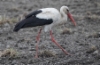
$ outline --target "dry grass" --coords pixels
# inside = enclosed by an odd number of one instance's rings
[[[69,28],[66,28],[62,30],[61,33],[62,34],[70,34],[74,32]]]
[[[94,45],[91,45],[86,52],[87,53],[92,53],[96,51],[97,49],[98,48]]]
[[[100,19],[100,16],[94,14],[92,15],[87,16],[84,18],[93,19]]]
[[[95,3],[99,8],[100,6],[100,2],[95,2]]]
[[[93,38],[91,37],[95,38],[99,38],[100,36],[100,32],[94,32],[92,33],[87,36],[89,38]]]
[[[19,15],[19,16],[15,18],[14,16],[14,18],[10,18],[9,16],[4,15],[0,15],[0,25],[4,24],[5,23],[11,23],[9,24],[17,22],[21,20],[25,17],[24,13],[23,15]]]
[[[92,13],[93,12],[87,11],[86,14],[85,18],[92,19],[100,19],[100,16]]]
[[[54,52],[47,50],[43,50],[45,51],[41,51],[39,56],[44,57],[56,57],[56,54]]]
[[[19,53],[15,50],[11,48],[12,49],[6,49],[2,51],[0,51],[0,57],[6,57],[13,58],[17,56],[18,54]]]
[[[73,15],[73,18],[74,16],[77,20],[78,17],[78,20],[87,19],[93,19],[91,20],[95,19],[93,20],[97,19],[100,19],[100,16],[92,13],[93,12],[88,11],[87,10],[86,15]]]
[[[15,12],[19,11],[19,7],[15,6],[11,6],[13,7],[9,8],[9,11],[15,11]]]

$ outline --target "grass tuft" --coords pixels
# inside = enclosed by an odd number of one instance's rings
[[[12,23],[17,21],[19,19],[15,18],[9,18],[8,16],[4,15],[0,15],[0,25],[6,23]]]
[[[62,30],[61,33],[62,34],[70,34],[74,32],[69,28],[66,28]]]
[[[11,48],[10,49],[6,49],[2,51],[0,51],[0,57],[6,57],[13,58],[17,56],[18,54],[19,53],[15,50]]]
[[[56,54],[51,51],[47,50],[45,50],[41,52],[39,56],[44,57],[56,57]]]

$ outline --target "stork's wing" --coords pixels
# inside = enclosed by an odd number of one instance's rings
[[[41,10],[37,10],[27,15],[26,16],[25,18],[30,18],[28,17],[34,16],[42,12]]]
[[[54,21],[51,19],[40,19],[34,16],[30,17],[29,17],[23,20],[16,24],[15,29],[14,27],[14,31],[16,31],[16,32],[20,30],[21,28],[32,27],[39,26],[48,25],[52,23]]]

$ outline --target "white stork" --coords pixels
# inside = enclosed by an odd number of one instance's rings
[[[61,10],[59,11],[55,8],[45,8],[37,10],[29,14],[24,18],[26,19],[24,19],[18,23],[16,25],[14,29],[15,32],[19,31],[21,28],[33,27],[40,26],[44,26],[40,28],[42,29],[40,29],[38,34],[36,38],[37,43],[36,48],[36,53],[35,57],[38,58],[38,44],[40,40],[40,34],[43,27],[44,27],[44,32],[48,32],[49,30],[51,38],[51,39],[58,47],[62,49],[62,51],[66,54],[67,54],[69,53],[65,51],[64,48],[61,47],[55,40],[52,34],[52,28],[56,25],[63,22],[67,22],[67,17],[69,17],[72,21],[75,26],[76,26],[76,23],[71,15],[69,11],[69,8],[67,6],[63,6],[59,9]]]

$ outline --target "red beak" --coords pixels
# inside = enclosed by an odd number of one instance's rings
[[[70,19],[75,26],[76,26],[76,23],[74,19],[70,13],[68,12],[67,14]]]

